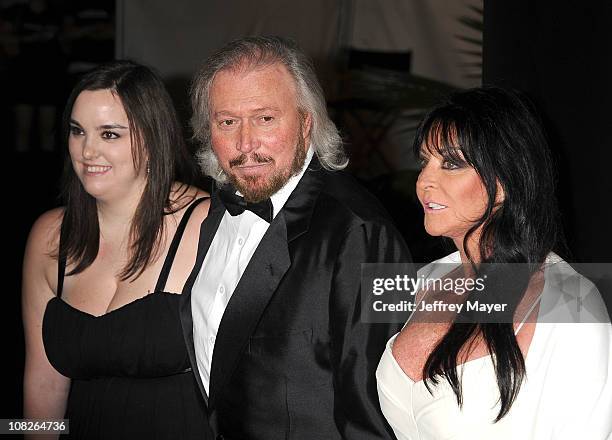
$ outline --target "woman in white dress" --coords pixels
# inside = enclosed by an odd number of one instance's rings
[[[376,372],[381,408],[399,440],[456,439],[590,439],[612,439],[612,330],[603,300],[594,285],[551,251],[562,241],[554,193],[554,173],[547,142],[537,117],[525,99],[515,92],[490,87],[458,92],[430,112],[422,122],[415,139],[415,151],[422,159],[422,169],[417,182],[417,194],[425,212],[425,228],[430,235],[451,238],[458,251],[419,270],[419,277],[456,281],[462,277],[486,279],[484,291],[463,296],[425,288],[416,294],[416,309],[400,333],[389,340]],[[464,306],[459,312],[427,313],[425,305],[437,302]],[[485,310],[498,304],[507,304],[498,314],[466,310],[474,294]]]

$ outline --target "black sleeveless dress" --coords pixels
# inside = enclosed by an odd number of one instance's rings
[[[154,292],[117,309],[97,317],[76,309],[61,299],[66,262],[60,262],[58,270],[58,294],[48,302],[43,319],[43,341],[48,359],[57,371],[72,379],[65,418],[69,419],[70,434],[65,437],[79,439],[204,439],[208,430],[205,406],[190,366],[179,316],[180,295],[163,292],[179,244],[189,217],[198,203],[203,199],[198,199],[187,209],[176,231],[160,274]]]

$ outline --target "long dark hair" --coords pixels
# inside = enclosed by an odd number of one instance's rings
[[[163,216],[171,211],[170,192],[177,172],[185,179],[190,180],[194,174],[173,104],[160,77],[149,68],[130,61],[114,61],[99,66],[83,76],[71,92],[63,114],[63,139],[67,146],[70,130],[70,120],[73,106],[81,91],[109,90],[120,99],[128,118],[134,166],[139,170],[146,158],[148,171],[146,184],[131,224],[129,245],[130,253],[128,261],[120,274],[122,280],[137,276],[157,257],[164,228]],[[65,208],[61,231],[62,241],[58,254],[61,259],[75,263],[75,267],[66,275],[80,273],[94,262],[99,250],[99,225],[95,199],[86,192],[74,171],[69,154],[66,148],[61,196]]]
[[[427,114],[417,131],[413,147],[417,157],[424,150],[435,153],[454,163],[466,163],[477,172],[487,192],[487,205],[484,213],[470,228],[462,243],[467,257],[477,271],[488,263],[499,263],[488,274],[487,289],[496,291],[494,295],[479,296],[479,301],[493,303],[501,296],[511,300],[503,323],[480,322],[460,314],[430,355],[424,366],[423,377],[436,384],[440,378],[446,378],[454,391],[459,405],[462,405],[462,392],[457,370],[457,359],[464,346],[469,349],[474,336],[481,335],[493,360],[500,396],[500,411],[495,421],[499,420],[507,414],[518,393],[525,374],[525,362],[514,333],[512,318],[534,272],[540,268],[551,250],[563,241],[554,191],[555,176],[547,140],[536,112],[528,99],[518,92],[494,87],[484,87],[457,92]],[[471,255],[467,243],[480,227],[481,231],[477,256]],[[520,263],[524,271],[517,276],[516,266],[508,263]],[[498,184],[503,189],[503,201],[499,203]],[[512,275],[507,269],[512,266]],[[513,282],[507,282],[510,275]]]

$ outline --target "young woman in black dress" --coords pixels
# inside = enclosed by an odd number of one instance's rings
[[[64,127],[68,146],[63,184],[64,206],[44,213],[32,227],[25,254],[23,277],[23,313],[26,343],[26,359],[24,377],[24,418],[68,418],[70,423],[70,437],[93,439],[147,438],[172,439],[204,438],[206,429],[205,410],[190,367],[179,318],[180,292],[195,260],[200,226],[208,210],[208,195],[195,187],[175,181],[176,172],[190,164],[172,103],[160,78],[148,68],[131,62],[116,61],[97,68],[82,79],[72,91],[64,115]]]

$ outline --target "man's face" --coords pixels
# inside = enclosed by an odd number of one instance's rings
[[[268,198],[282,188],[289,178],[301,171],[309,144],[311,121],[310,115],[302,116],[298,110],[296,89],[294,80],[282,64],[277,63],[265,67],[245,68],[240,66],[236,69],[219,71],[214,78],[209,94],[212,147],[220,165],[236,188],[250,201],[258,201]]]

